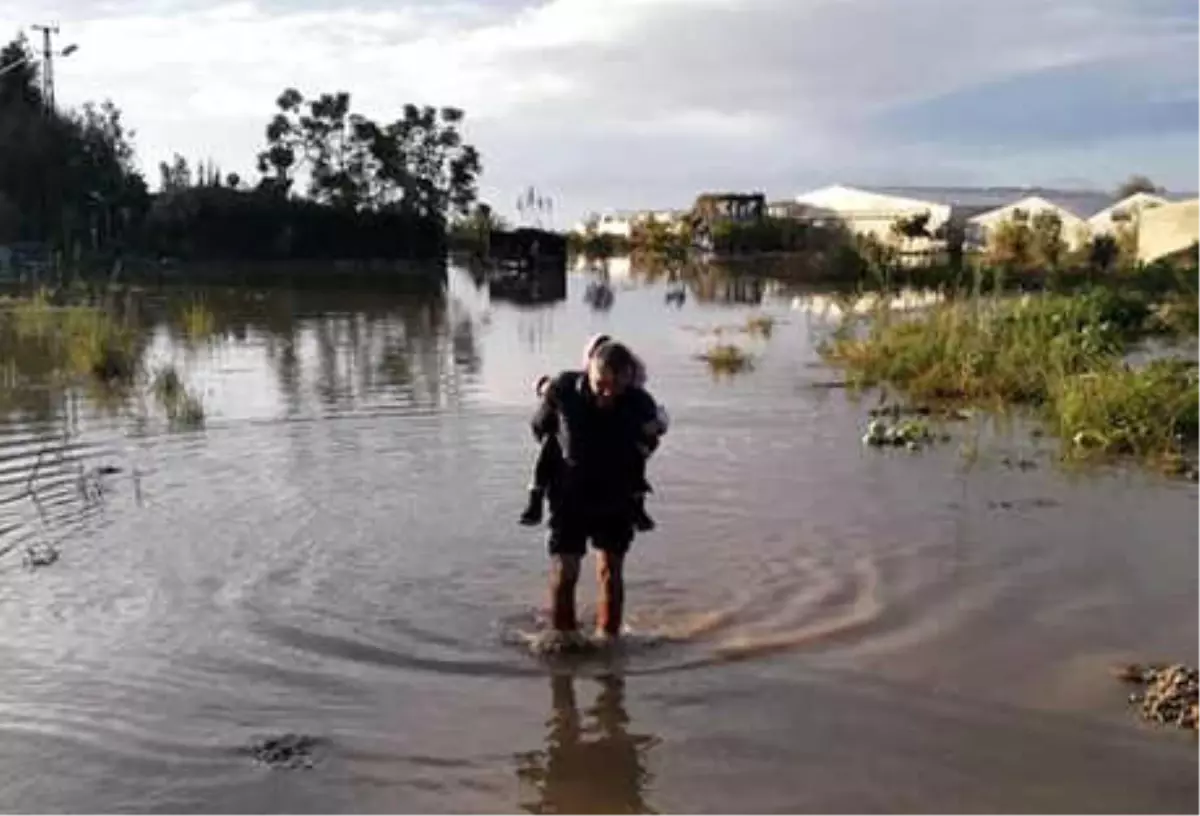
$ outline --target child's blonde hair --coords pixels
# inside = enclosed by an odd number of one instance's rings
[[[584,367],[586,368],[590,362],[593,355],[600,346],[611,341],[611,336],[603,333],[593,335],[586,344],[584,350]]]

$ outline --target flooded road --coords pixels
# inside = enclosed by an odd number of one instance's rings
[[[648,811],[1195,812],[1195,739],[1140,724],[1107,668],[1119,659],[1197,660],[1197,487],[1122,471],[1063,474],[1024,428],[955,423],[952,441],[918,454],[862,448],[867,407],[849,399],[814,350],[828,324],[789,294],[751,304],[668,300],[665,288],[618,282],[607,310],[588,307],[585,276],[571,276],[566,301],[535,307],[495,302],[454,271],[445,297],[324,293],[206,296],[220,338],[193,343],[164,323],[146,340],[149,359],[173,363],[204,401],[205,427],[183,431],[113,413],[85,396],[37,400],[0,422],[0,796],[7,811],[248,812]],[[598,330],[619,335],[646,359],[653,392],[670,408],[673,429],[650,468],[657,531],[638,538],[629,565],[630,642],[622,655],[546,665],[513,644],[512,632],[529,627],[546,594],[543,534],[516,524],[535,450],[527,429],[535,377],[576,364],[585,339]],[[696,357],[710,342],[698,328],[740,324],[762,312],[780,318],[769,338],[735,337],[757,358],[754,371],[717,380]],[[285,734],[305,735],[310,768],[275,768],[254,761],[251,746]],[[32,545],[56,547],[57,562],[31,571],[21,556]]]

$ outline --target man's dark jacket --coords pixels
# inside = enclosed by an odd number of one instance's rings
[[[642,484],[640,444],[653,450],[657,443],[657,436],[645,434],[645,425],[657,420],[657,407],[653,398],[642,388],[630,387],[607,408],[598,407],[584,371],[566,371],[554,378],[546,389],[531,424],[534,435],[540,440],[553,434],[557,437],[563,456],[563,468],[551,491],[551,505],[601,512],[624,510],[631,496]]]

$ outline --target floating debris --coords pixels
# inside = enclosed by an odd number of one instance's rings
[[[1200,481],[1200,465],[1192,457],[1179,454],[1162,456],[1160,465],[1163,472],[1168,475],[1190,481],[1194,483]],[[1176,436],[1177,441],[1182,448],[1186,443],[1181,434]]]
[[[1007,456],[1001,458],[1001,462],[1005,467],[1018,469],[1022,471],[1037,469],[1038,465],[1034,460],[1022,457],[1015,460]]]
[[[286,733],[277,737],[266,738],[255,743],[249,747],[248,752],[255,761],[273,768],[297,769],[313,767],[315,751],[325,742],[317,737],[302,734]]]
[[[1060,506],[1060,503],[1053,499],[1041,497],[1036,497],[1029,499],[1005,500],[994,500],[988,502],[988,509],[1001,509],[1048,508]]]
[[[1129,703],[1140,706],[1140,712],[1144,719],[1185,729],[1196,730],[1200,712],[1198,693],[1200,686],[1200,674],[1197,669],[1180,664],[1165,666],[1131,664],[1117,668],[1117,677],[1126,682],[1142,686],[1144,690],[1130,694]]]
[[[931,442],[935,439],[928,426],[925,422],[913,419],[907,419],[893,425],[878,417],[872,421],[862,439],[864,445],[873,447],[896,446],[903,446],[911,450],[919,450],[922,445]]]
[[[43,543],[27,546],[23,560],[26,566],[31,569],[35,569],[49,566],[55,563],[60,557],[60,551],[50,544]]]

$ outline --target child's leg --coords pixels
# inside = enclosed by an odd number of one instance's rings
[[[534,483],[530,486],[544,492],[549,486],[561,461],[562,456],[557,436],[549,436],[543,441],[534,469]]]
[[[652,456],[662,435],[666,433],[669,425],[669,417],[664,407],[660,404],[657,408],[657,414],[656,418],[657,428],[655,440],[642,448],[643,456],[638,460],[636,478],[639,486],[633,498],[635,530],[646,531],[653,530],[656,525],[653,519],[645,511],[645,494],[654,492],[646,479],[646,468],[648,459]]]
[[[545,438],[540,448],[534,468],[533,481],[529,488],[527,505],[520,517],[520,523],[529,526],[539,524],[542,520],[545,495],[554,477],[555,471],[560,466],[561,454],[557,436],[552,435]]]
[[[633,497],[634,523],[635,529],[641,532],[653,530],[656,525],[654,521],[647,513],[645,509],[645,494],[653,491],[646,479],[646,457],[641,457],[638,462],[635,476],[638,484]]]

